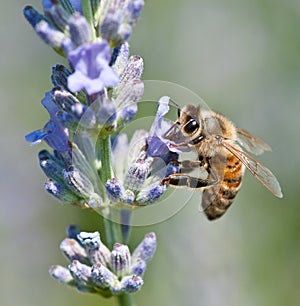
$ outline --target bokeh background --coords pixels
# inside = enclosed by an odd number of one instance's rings
[[[215,222],[208,222],[198,210],[198,196],[194,197],[178,214],[162,223],[150,226],[134,228],[130,243],[134,246],[148,231],[156,231],[159,242],[157,252],[145,276],[145,284],[142,291],[136,295],[137,305],[234,306],[265,306],[300,305],[300,237],[299,165],[300,61],[300,2],[296,0],[188,0],[184,1],[152,0],[146,3],[143,13],[131,39],[131,53],[143,56],[145,63],[144,79],[167,80],[187,87],[202,97],[212,108],[225,114],[240,126],[260,136],[272,146],[274,152],[261,155],[258,159],[271,168],[281,183],[285,197],[280,200],[269,194],[251,175],[246,174],[243,187],[234,205],[223,218]],[[22,16],[22,9],[28,2],[24,0],[4,2],[0,11],[0,47],[1,144],[0,267],[0,304],[4,306],[63,305],[116,305],[115,301],[78,293],[59,284],[48,276],[48,267],[53,263],[67,264],[59,250],[67,224],[78,223],[83,229],[94,231],[102,225],[97,214],[59,204],[43,191],[44,176],[38,167],[36,154],[42,147],[29,147],[24,140],[24,134],[43,125],[48,116],[39,102],[50,86],[51,66],[63,60],[40,41]],[[37,7],[41,7],[38,0],[28,0]]]

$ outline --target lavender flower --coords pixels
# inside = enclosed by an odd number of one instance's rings
[[[164,138],[164,133],[170,128],[170,123],[164,120],[164,116],[168,113],[169,109],[168,103],[170,98],[166,96],[160,99],[156,116],[154,122],[151,127],[147,141],[148,146],[147,151],[148,155],[155,157],[156,156],[161,156],[170,152],[178,153],[182,152],[174,147],[171,147],[170,141]]]
[[[100,34],[101,38],[109,42],[111,47],[116,47],[121,45],[127,41],[131,34],[133,25],[135,24],[140,14],[144,4],[144,0],[114,1],[107,0],[97,1],[90,0],[88,4],[90,8],[91,16],[89,16],[92,20],[83,21],[84,17],[80,18],[78,16],[83,15],[83,11],[81,1],[71,1],[63,0],[55,1],[43,0],[44,15],[40,14],[36,9],[31,6],[25,6],[24,11],[25,17],[29,22],[40,37],[55,50],[59,53],[68,56],[68,53],[77,46],[87,42],[85,38],[89,37],[95,39]],[[88,30],[87,25],[94,25]]]
[[[144,0],[134,0],[124,1],[120,0],[114,1],[105,0],[101,2],[99,21],[100,29],[101,36],[108,40],[112,46],[117,46],[127,41],[130,36],[132,31],[132,27],[136,22],[140,14],[144,4]]]
[[[114,70],[108,65],[110,60],[110,49],[108,44],[105,40],[101,42],[96,42],[83,45],[68,54],[68,58],[75,71],[68,79],[68,87],[72,92],[76,92],[84,88],[85,88],[88,94],[91,95],[102,91],[105,86],[111,87],[117,85],[119,81],[119,78]]]
[[[52,266],[49,271],[52,276],[62,283],[75,287],[81,291],[94,293],[97,292],[106,296],[125,293],[133,293],[139,291],[143,285],[143,281],[142,277],[148,264],[156,250],[156,238],[154,233],[147,234],[135,251],[132,258],[128,246],[118,243],[114,247],[111,252],[103,243],[98,232],[93,233],[79,232],[77,235],[77,240],[69,237],[62,241],[60,248],[70,263],[67,269],[61,266]],[[90,257],[90,250],[92,250],[99,255],[95,256]]]
[[[97,173],[100,170],[96,168],[97,158],[92,138],[95,132],[108,135],[123,127],[134,115],[137,108],[137,102],[143,91],[143,85],[139,78],[143,69],[134,63],[135,69],[131,68],[134,61],[126,59],[122,50],[116,60],[120,74],[124,80],[120,86],[115,87],[112,93],[114,97],[108,98],[106,94],[93,95],[95,99],[89,107],[87,100],[83,101],[82,95],[75,95],[70,92],[66,88],[70,73],[66,67],[58,65],[53,68],[52,80],[55,87],[45,95],[42,103],[49,113],[50,119],[43,129],[37,130],[26,135],[25,139],[32,144],[36,144],[45,141],[54,151],[48,154],[46,163],[44,155],[40,153],[40,164],[48,179],[44,188],[51,194],[63,201],[68,200],[67,202],[77,206],[94,208],[102,205],[103,191],[103,186]],[[132,203],[135,195],[127,189],[123,196],[125,203]],[[127,54],[127,47],[123,49]]]
[[[49,92],[47,92],[44,98],[41,103],[42,103],[49,113],[50,119],[45,125],[43,129],[34,131],[30,133],[25,136],[26,141],[30,142],[32,145],[40,143],[43,139],[52,149],[58,150],[60,152],[65,152],[70,150],[69,139],[69,133],[67,128],[57,120],[56,115],[59,109],[55,104],[51,97]]]
[[[142,130],[136,131],[132,138],[132,141],[128,144],[127,136],[123,134],[118,135],[115,140],[112,148],[114,172],[114,177],[106,182],[106,192],[113,205],[127,209],[133,209],[142,206],[154,203],[161,197],[166,190],[166,186],[161,184],[161,181],[170,174],[179,172],[179,167],[174,163],[178,158],[178,150],[172,147],[169,141],[163,138],[163,134],[170,127],[170,123],[163,119],[164,115],[168,112],[168,97],[162,97],[159,101],[157,113],[149,133]],[[132,194],[134,200],[129,202],[125,199],[128,193]]]

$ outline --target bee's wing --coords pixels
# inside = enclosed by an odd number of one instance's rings
[[[252,153],[258,155],[262,154],[265,151],[271,151],[271,147],[258,137],[253,135],[245,130],[240,128],[236,128],[237,136],[237,140],[241,146],[243,146],[247,151]]]
[[[258,162],[248,154],[240,150],[228,143],[222,139],[219,139],[219,143],[223,146],[242,162],[254,177],[258,179],[269,191],[279,198],[282,198],[282,194],[280,185],[273,173],[267,168]]]

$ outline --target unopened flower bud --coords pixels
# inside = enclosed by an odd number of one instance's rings
[[[76,46],[79,46],[90,41],[91,37],[90,36],[90,31],[89,26],[86,19],[81,15],[78,13],[74,13],[69,20],[69,30],[71,37],[71,39]]]
[[[44,185],[45,190],[54,196],[59,200],[65,203],[73,204],[76,203],[80,202],[80,198],[77,196],[68,188],[63,184],[57,182],[50,179],[47,179]]]
[[[134,1],[130,2],[127,9],[130,14],[130,18],[134,24],[139,17],[142,9],[144,5],[144,0],[132,0]]]
[[[67,79],[68,77],[71,73],[68,68],[63,65],[59,64],[56,64],[52,69],[52,73],[51,78],[52,84],[56,87],[60,87],[66,90],[67,90]]]
[[[143,284],[143,280],[140,276],[134,275],[130,276],[127,276],[123,277],[121,281],[121,285],[122,291],[126,292],[127,293],[134,293],[140,290]]]
[[[110,201],[115,202],[119,202],[123,199],[124,195],[124,190],[123,188],[117,179],[113,178],[107,181],[105,186],[107,195]]]
[[[89,198],[90,194],[94,193],[94,189],[92,184],[88,178],[82,173],[73,167],[69,167],[69,168],[64,170],[63,173],[64,180],[73,191],[80,196],[87,197]]]
[[[114,287],[115,285],[118,281],[117,277],[106,267],[102,264],[98,263],[93,265],[91,271],[91,278],[94,283],[98,286],[102,288],[107,288]]]
[[[143,94],[144,90],[144,85],[142,81],[138,79],[134,79],[125,83],[125,84],[121,86],[115,101],[117,106],[120,108],[125,106],[131,103],[135,103],[139,101]]]
[[[139,258],[145,261],[146,263],[150,261],[152,258],[155,252],[157,243],[156,238],[156,236],[154,232],[150,232],[152,233],[148,233],[143,240],[137,247],[134,251],[132,256],[133,260],[135,260]]]
[[[101,207],[103,203],[103,201],[100,195],[96,193],[92,193],[89,198],[88,201],[88,206],[93,209],[96,209]]]
[[[120,78],[120,82],[122,83],[126,83],[132,80],[140,79],[143,71],[143,60],[140,56],[136,55],[134,55],[130,57],[128,62]]]
[[[136,199],[139,205],[148,205],[152,204],[158,200],[163,194],[166,190],[166,185],[155,184],[153,185],[148,187],[144,189],[138,194],[137,199]]]
[[[144,273],[146,269],[146,263],[143,259],[139,258],[137,258],[132,264],[131,269],[131,273],[136,275],[143,276]]]
[[[66,32],[68,28],[68,23],[70,15],[70,12],[66,11],[62,5],[59,2],[57,3],[52,4],[54,5],[44,6],[45,17],[46,15],[52,23],[60,30],[63,32]]]
[[[127,204],[131,204],[134,200],[135,196],[133,192],[131,190],[127,189],[128,190],[125,190],[123,197],[124,202]]]
[[[69,265],[69,270],[72,276],[77,282],[85,285],[89,283],[91,278],[91,267],[88,266],[84,264],[81,264],[79,261],[75,260]]]
[[[41,150],[38,155],[39,163],[41,168],[48,178],[49,178],[56,181],[62,181],[62,177],[63,167],[60,161],[52,155],[46,150]]]
[[[107,14],[100,27],[100,33],[103,38],[110,42],[114,42],[116,39],[116,35],[117,35],[120,24],[120,16],[116,13],[107,13]]]
[[[24,8],[23,13],[25,17],[32,27],[35,28],[35,27],[41,20],[46,21],[46,20],[45,16],[44,16],[38,12],[35,8],[29,5]]]
[[[94,233],[88,232],[80,232],[77,236],[82,245],[83,245],[88,249],[99,249],[101,241],[99,232],[92,232]]]
[[[62,52],[63,48],[64,41],[69,39],[61,32],[52,28],[46,21],[42,20],[35,26],[35,30],[36,32],[44,42],[59,52]]]
[[[70,92],[59,87],[54,87],[51,92],[51,96],[57,107],[69,113],[73,113],[72,108],[77,104],[81,104],[79,100],[72,94]]]
[[[131,165],[131,166],[128,170],[126,176],[125,175],[124,185],[126,189],[130,189],[134,192],[139,191],[141,187],[146,179],[150,171],[149,162],[144,160],[140,160]]]
[[[110,252],[108,248],[101,242],[99,232],[90,233],[88,232],[81,232],[78,236],[78,238],[81,243],[84,247],[88,255],[89,261],[93,264],[100,263],[106,265],[110,260]]]
[[[118,32],[114,41],[114,44],[117,45],[121,44],[128,40],[132,32],[132,27],[131,25],[126,23],[121,23],[118,29]]]
[[[71,262],[74,260],[77,260],[83,263],[89,264],[88,263],[88,259],[87,254],[83,247],[75,240],[74,239],[66,238],[61,242],[60,247],[61,250],[67,259]]]
[[[125,275],[129,273],[130,267],[131,258],[129,249],[127,245],[116,243],[111,253],[111,256],[110,265],[112,269],[117,276],[121,276]]]
[[[75,286],[76,284],[69,270],[66,268],[59,265],[54,265],[50,267],[49,271],[50,275],[56,279],[60,282],[64,284],[69,284],[67,285]]]

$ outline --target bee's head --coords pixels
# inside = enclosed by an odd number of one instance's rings
[[[171,140],[176,143],[191,143],[196,136],[198,140],[200,135],[201,129],[201,123],[199,119],[199,112],[200,114],[199,107],[192,105],[186,105],[181,109],[176,103],[175,105],[178,110],[178,116],[177,120],[174,124],[165,135],[164,137]]]
[[[187,137],[191,137],[197,134],[201,131],[201,122],[199,114],[199,107],[192,105],[186,105],[181,111],[176,123],[177,124],[179,125],[182,131],[182,134]]]

